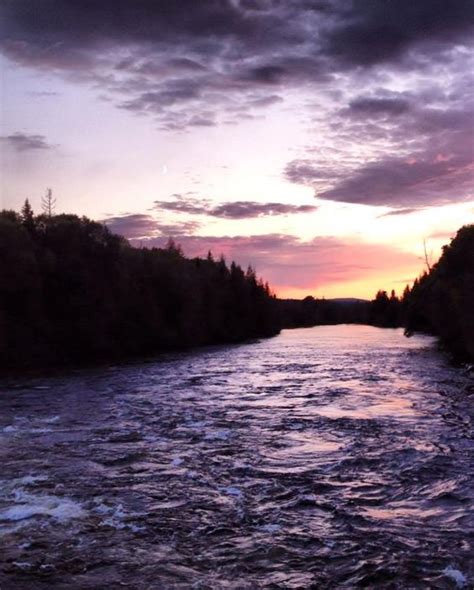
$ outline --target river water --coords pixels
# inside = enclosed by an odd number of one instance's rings
[[[427,336],[404,337],[401,331],[361,326],[335,326],[286,331],[271,340],[167,355],[145,363],[77,371],[64,375],[0,382],[0,586],[3,590],[130,589],[385,588],[471,588],[474,578],[473,547],[474,456],[473,423],[474,382],[466,369],[451,367]]]

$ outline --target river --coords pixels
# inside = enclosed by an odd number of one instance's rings
[[[142,363],[82,370],[45,377],[0,381],[0,586],[1,590],[77,589],[98,590],[310,588],[321,589],[364,588],[471,588],[474,580],[473,546],[474,504],[473,378],[466,369],[451,367],[428,336],[404,337],[401,331],[362,326],[333,326],[287,331],[269,340],[167,355]]]

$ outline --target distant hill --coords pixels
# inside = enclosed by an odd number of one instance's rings
[[[361,299],[353,298],[316,299],[310,295],[301,300],[293,299],[281,299],[277,300],[278,305],[281,316],[281,320],[283,328],[307,327],[318,325],[327,325],[343,323],[369,323],[370,309],[370,302]]]
[[[369,303],[369,300],[357,298],[352,298],[348,297],[350,298],[334,298],[327,300],[329,301],[342,304],[364,303]]]

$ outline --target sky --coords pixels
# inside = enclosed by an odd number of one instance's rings
[[[379,288],[400,292],[425,269],[425,252],[432,263],[461,225],[474,222],[473,155],[473,41],[474,5],[470,0],[80,0],[2,0],[0,42],[1,107],[0,116],[0,206],[19,210],[26,197],[38,213],[47,187],[52,188],[57,210],[98,219],[139,247],[162,247],[172,236],[188,256],[206,255],[208,250],[256,270],[281,297],[372,297]]]

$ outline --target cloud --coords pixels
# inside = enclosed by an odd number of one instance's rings
[[[59,95],[59,92],[55,91],[31,91],[27,94],[36,98],[47,98],[57,96]]]
[[[340,172],[337,166],[335,165],[329,168],[325,166],[318,167],[317,162],[310,159],[303,159],[299,160],[294,160],[287,164],[284,172],[287,179],[294,183],[313,186],[317,181],[325,181],[337,178]]]
[[[47,142],[45,136],[37,134],[28,134],[17,132],[10,135],[0,137],[0,140],[8,147],[18,152],[23,152],[52,149],[54,147]]]
[[[216,257],[223,254],[228,262],[233,260],[244,267],[251,265],[278,291],[284,291],[292,288],[314,290],[321,289],[326,285],[356,280],[369,280],[381,275],[389,269],[392,273],[403,272],[416,276],[420,269],[420,259],[414,255],[384,244],[372,244],[329,236],[318,237],[308,241],[303,241],[294,236],[285,234],[268,234],[248,236],[215,236],[195,235],[200,225],[194,221],[179,223],[167,223],[148,214],[124,214],[102,220],[110,230],[128,238],[133,245],[147,247],[165,247],[169,237],[174,238],[188,257],[205,257],[210,249]]]
[[[190,221],[171,223],[164,222],[150,215],[144,214],[123,214],[123,215],[107,217],[101,220],[112,232],[123,236],[130,240],[145,239],[158,236],[163,237],[173,236],[177,237],[183,234],[187,235],[191,234],[199,228],[200,224],[195,221]]]
[[[188,235],[192,234],[199,229],[202,225],[198,222],[193,220],[191,221],[183,221],[179,222],[167,223],[161,222],[158,227],[161,235],[169,237],[174,237],[178,238],[182,235]]]
[[[242,219],[246,218],[270,216],[300,213],[308,213],[316,211],[319,207],[308,205],[295,205],[279,203],[263,203],[243,201],[238,201],[221,204],[210,211],[211,216],[233,219]]]
[[[350,148],[332,157],[325,158],[323,153],[308,149],[305,157],[289,162],[283,173],[289,181],[313,187],[317,198],[342,202],[407,209],[441,205],[473,199],[474,160],[474,146],[472,140],[473,107],[464,96],[452,101],[451,108],[421,104],[421,96],[414,95],[395,98],[392,93],[391,98],[369,97],[359,97],[353,100],[347,109],[340,110],[333,124],[339,140],[347,142]],[[358,145],[366,158],[355,155]]]
[[[453,162],[433,159],[419,159],[409,160],[393,158],[371,163],[357,170],[354,175],[338,183],[335,188],[324,191],[318,193],[318,198],[351,203],[359,203],[367,205],[409,206],[436,205],[447,204],[472,197],[472,187],[473,169],[470,162],[459,160]]]
[[[379,216],[379,218],[394,216],[399,216],[408,215],[424,210],[420,208],[403,208],[401,209],[396,209],[392,211],[390,211]]]
[[[189,197],[184,197],[180,195],[174,195],[174,201],[155,201],[154,205],[157,210],[163,210],[191,214],[206,215],[212,217],[238,220],[252,218],[303,213],[310,213],[316,211],[319,207],[312,205],[298,205],[270,202],[239,201],[227,202],[217,205],[212,204],[209,200]]]
[[[2,5],[3,33],[0,39],[0,49],[4,55],[22,65],[87,83],[109,93],[122,108],[152,116],[160,121],[163,129],[180,130],[192,126],[207,127],[227,120],[236,105],[252,115],[255,109],[272,108],[280,102],[277,97],[288,90],[345,83],[344,77],[360,78],[368,68],[402,68],[408,71],[440,62],[447,49],[464,46],[469,42],[472,29],[472,3],[468,0],[458,0],[454,3],[435,1],[431,2],[344,0],[295,0],[287,2],[267,0],[174,0],[166,3],[149,0],[105,0],[90,3],[86,11],[78,0],[43,0],[40,4],[28,0],[4,0]],[[377,105],[351,104],[352,110],[385,109],[399,114],[404,105],[386,102]],[[202,113],[212,105],[215,117],[203,117]]]
[[[105,218],[100,221],[106,225],[113,233],[116,233],[130,239],[143,237],[152,235],[158,231],[157,220],[150,216],[145,214],[124,214],[124,215]]]
[[[379,98],[359,97],[350,102],[349,106],[349,110],[353,114],[358,114],[366,116],[386,115],[397,116],[406,113],[410,108],[410,103],[408,100],[400,98]]]
[[[314,145],[305,145],[284,170],[286,180],[312,187],[318,199],[409,209],[465,200],[473,197],[469,185],[472,181],[472,66],[469,49],[473,37],[474,9],[471,0],[419,2],[408,0],[174,0],[166,3],[149,0],[100,0],[84,9],[79,0],[4,0],[2,6],[3,31],[0,40],[0,51],[16,64],[89,86],[127,112],[150,117],[161,131],[205,133],[219,125],[249,124],[267,114],[307,125],[314,130]],[[216,217],[238,218],[238,206],[213,212]],[[271,214],[254,208],[251,216]]]
[[[269,234],[246,236],[217,236],[195,235],[200,225],[193,221],[171,224],[147,214],[125,214],[120,216],[106,218],[102,221],[113,231],[127,237],[133,245],[144,247],[165,247],[169,237],[174,238],[188,257],[205,257],[210,249],[216,258],[223,254],[228,262],[233,260],[245,268],[250,265],[279,292],[295,289],[304,289],[314,292],[332,284],[354,281],[373,280],[387,272],[417,275],[420,269],[420,259],[416,256],[385,244],[373,244],[328,236],[318,237],[308,241],[301,240],[294,236],[285,234]]]
[[[436,0],[432,2],[414,2],[406,0],[384,2],[361,0],[352,0],[351,2],[341,3],[343,13],[334,26],[325,35],[326,51],[349,65],[368,66],[378,63],[392,61],[416,47],[432,52],[434,44],[442,44],[467,42],[472,31],[474,11],[470,0],[459,0],[456,4]]]
[[[187,196],[185,197],[178,194],[173,195],[173,200],[169,201],[154,201],[154,207],[159,211],[169,211],[183,213],[202,215],[207,215],[212,207],[211,202],[206,199],[200,199]]]
[[[293,236],[282,234],[265,234],[267,235],[222,237],[208,236],[179,236],[177,240],[188,257],[205,256],[210,249],[217,256],[223,254],[228,261],[234,260],[244,267],[251,264],[264,279],[268,281],[277,291],[286,290],[290,288],[314,290],[322,288],[326,285],[354,280],[366,280],[375,278],[389,270],[394,273],[401,271],[416,276],[420,269],[420,260],[416,256],[383,244],[371,244],[331,237],[321,237],[305,242]],[[151,238],[143,241],[141,245],[163,247],[166,241],[162,238]]]

